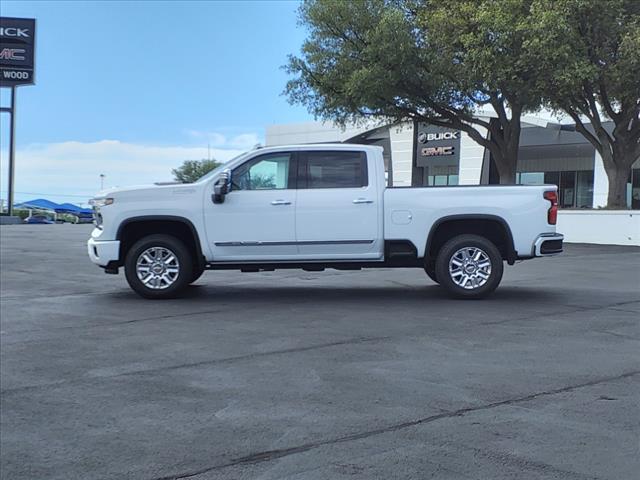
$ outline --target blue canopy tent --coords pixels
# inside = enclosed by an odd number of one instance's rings
[[[14,205],[14,208],[28,208],[55,211],[55,209],[59,207],[59,204],[45,199],[36,199],[25,202],[20,203]]]
[[[57,209],[56,208],[56,213],[68,213],[82,217],[89,217],[93,215],[93,211],[90,209],[85,209],[70,203],[63,203],[59,205]]]
[[[58,204],[46,199],[35,199],[14,205],[15,208],[25,208],[45,210],[52,211],[58,214],[71,214],[83,218],[88,218],[92,217],[93,213],[91,209],[82,208],[76,205],[69,203]]]

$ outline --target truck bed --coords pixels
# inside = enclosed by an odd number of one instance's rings
[[[550,185],[525,186],[521,185],[475,185],[474,186],[408,187],[387,188],[384,193],[384,237],[388,240],[410,240],[418,249],[418,255],[423,256],[426,243],[426,235],[425,228],[452,217],[471,219],[475,216],[492,216],[504,219],[513,236],[514,244],[517,255],[524,257],[530,256],[533,241],[541,233],[555,233],[555,227],[546,223],[549,202],[543,198],[544,192],[557,187]]]

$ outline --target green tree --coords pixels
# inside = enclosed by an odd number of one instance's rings
[[[513,183],[515,178],[522,114],[539,109],[546,83],[540,76],[543,66],[535,61],[540,55],[527,37],[531,14],[531,0],[396,0],[306,0],[299,9],[300,20],[309,32],[299,57],[291,56],[285,68],[293,77],[287,84],[285,91],[291,102],[305,105],[318,117],[343,123],[370,117],[396,121],[415,120],[464,131],[474,140],[492,153],[502,183]],[[496,113],[491,119],[477,115],[484,106],[491,106]]]
[[[184,183],[190,183],[194,182],[212,170],[218,167],[221,164],[213,160],[204,159],[199,161],[195,160],[187,160],[179,167],[171,171],[175,180]]]
[[[276,188],[275,176],[271,175],[265,175],[255,174],[251,176],[250,182],[251,184],[251,189],[255,190],[262,189],[272,189]]]
[[[547,100],[551,106],[568,114],[576,122],[576,128],[600,153],[609,182],[608,208],[626,208],[626,186],[633,163],[640,158],[640,0],[536,0],[532,6],[534,22],[530,25],[533,38],[540,53],[539,61],[547,67],[545,77],[548,81]],[[606,120],[613,120],[613,128],[607,128]]]

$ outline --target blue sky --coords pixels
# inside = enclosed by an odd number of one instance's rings
[[[306,32],[297,23],[295,1],[177,2],[136,1],[70,2],[49,1],[37,2],[3,0],[0,4],[1,16],[37,18],[36,85],[18,89],[16,192],[18,199],[32,198],[31,193],[48,193],[59,200],[94,193],[99,173],[106,173],[108,186],[170,178],[170,169],[186,159],[205,157],[208,142],[215,157],[223,160],[263,140],[266,125],[312,120],[304,108],[290,105],[281,94],[288,76],[281,68],[289,53],[298,53]],[[2,114],[2,155],[0,196],[6,198],[6,150],[8,115]],[[7,105],[8,92],[2,91],[2,104]]]

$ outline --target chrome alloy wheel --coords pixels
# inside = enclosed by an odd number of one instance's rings
[[[465,247],[456,251],[451,257],[449,263],[449,275],[455,284],[467,290],[472,290],[481,287],[487,283],[491,274],[491,261],[487,253],[478,247]]]
[[[136,273],[138,278],[146,287],[157,290],[165,289],[174,284],[178,277],[180,266],[176,255],[170,250],[164,247],[151,247],[140,254],[136,262]]]

